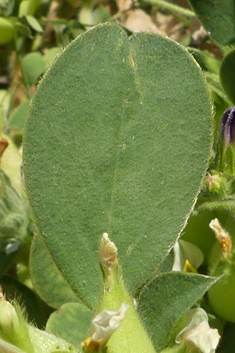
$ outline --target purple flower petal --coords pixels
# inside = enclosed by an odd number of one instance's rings
[[[235,145],[235,106],[232,107],[228,108],[224,113],[222,117],[220,128],[220,132],[222,139],[224,139],[226,145],[234,143]]]

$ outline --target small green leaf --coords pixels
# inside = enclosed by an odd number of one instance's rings
[[[8,124],[7,128],[10,130],[17,130],[22,131],[26,118],[29,106],[29,101],[25,101],[27,102],[22,103],[13,114]]]
[[[19,15],[20,19],[21,17],[29,15],[32,16],[34,15],[37,9],[40,5],[41,4],[41,0],[24,0],[22,1],[21,1],[19,9]]]
[[[188,48],[189,52],[191,52],[194,57],[202,68],[203,70],[208,71],[215,74],[219,74],[220,67],[221,63],[219,59],[218,59],[207,50],[201,50],[194,48]]]
[[[231,52],[227,54],[223,60],[221,67],[220,74],[221,84],[222,82],[223,87],[227,94],[234,104],[235,104],[235,84],[234,86],[235,78],[235,50],[232,50]]]
[[[141,293],[138,310],[145,324],[146,329],[148,332],[157,351],[159,351],[166,347],[171,339],[171,331],[186,310],[190,309],[205,293],[217,280],[216,278],[194,274],[189,274],[177,272],[172,272],[170,273],[166,273],[156,277],[149,285],[147,285]]]
[[[53,62],[58,55],[61,54],[62,51],[60,47],[54,47],[50,49],[43,55],[43,60],[45,64],[46,68],[50,67]]]
[[[26,16],[25,16],[28,23],[35,31],[41,33],[43,32],[43,28],[42,27],[35,17],[28,15]]]
[[[103,5],[100,5],[93,8],[88,6],[83,6],[80,11],[78,16],[78,20],[81,24],[86,26],[88,25],[90,26],[95,25],[101,22],[107,21],[110,16],[106,9]]]
[[[189,0],[196,14],[203,25],[213,39],[221,45],[226,45],[231,44],[235,42],[235,4],[234,0],[197,0]]]
[[[11,19],[0,17],[0,45],[1,45],[5,44],[9,42],[13,39],[14,29],[14,23],[15,21]]]
[[[19,15],[18,13],[19,18],[20,18],[28,14],[29,1],[28,0],[25,0],[21,1],[19,8]]]
[[[88,337],[92,319],[93,313],[82,304],[74,303],[68,303],[63,305],[59,310],[51,314],[46,326],[46,330],[51,333],[62,338],[75,346],[80,346],[81,342],[85,340]]]
[[[77,296],[72,290],[70,286],[62,276],[47,248],[41,238],[35,235],[32,243],[30,257],[30,268],[31,278],[34,286],[41,298],[49,305],[57,309],[67,302],[78,302],[80,301]]]
[[[46,67],[43,60],[43,56],[42,54],[38,52],[33,52],[35,53],[30,53],[24,56],[23,60],[22,61],[22,65],[24,72],[25,75],[27,75],[28,80],[31,85],[35,85],[36,84],[39,77],[45,72],[46,68]]]
[[[18,37],[23,37],[23,38],[26,37],[30,38],[32,35],[30,28],[28,25],[24,25],[20,22],[17,22],[15,26],[16,34],[17,32],[17,39],[22,40],[22,38],[19,38]]]
[[[208,84],[208,86],[212,93],[215,93],[225,101],[226,107],[226,108],[230,105],[232,105],[232,103],[224,90],[220,80],[220,76],[217,74],[216,74],[206,71],[205,74]],[[219,121],[220,122],[221,115],[223,115],[218,112],[219,109],[217,109],[215,114],[219,114]],[[222,113],[225,109],[223,109],[222,105],[222,103],[219,108],[222,109]]]

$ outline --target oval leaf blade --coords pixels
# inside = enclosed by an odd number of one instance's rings
[[[102,286],[102,277],[99,265],[98,247],[102,232],[107,232],[116,244],[125,282],[132,292],[146,280],[161,262],[180,231],[185,219],[191,208],[207,163],[210,142],[211,108],[207,90],[199,68],[187,52],[176,43],[164,37],[148,34],[139,34],[129,39],[122,29],[112,24],[97,26],[72,42],[47,73],[42,81],[33,101],[25,131],[24,168],[28,192],[35,215],[37,226],[55,262],[74,291],[89,307],[97,305]]]
[[[77,347],[80,348],[81,342],[85,340],[88,336],[91,324],[93,313],[83,305],[78,303],[66,303],[57,311],[52,313],[49,318],[47,322],[46,329],[48,332],[60,337]]]

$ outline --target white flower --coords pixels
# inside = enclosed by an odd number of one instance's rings
[[[186,260],[188,260],[191,266],[195,269],[197,269],[202,263],[204,259],[204,257],[202,251],[195,245],[189,242],[179,239],[174,246],[174,262],[173,266],[172,271],[183,271],[185,264]]]
[[[82,342],[82,346],[89,349],[93,351],[98,350],[98,348],[104,346],[113,333],[118,329],[129,307],[126,303],[122,303],[118,311],[112,311],[104,310],[97,315],[92,322],[91,332],[91,336],[86,341]]]
[[[183,342],[187,346],[198,349],[203,353],[214,353],[217,346],[219,342],[220,336],[217,329],[211,329],[208,323],[208,318],[206,313],[202,308],[193,309],[188,311],[186,317],[187,325],[177,336],[175,341],[178,345]]]
[[[129,307],[126,303],[122,303],[118,311],[112,311],[104,310],[99,314],[96,316],[92,322],[91,332],[92,340],[97,342],[101,345],[105,344],[112,334],[117,330],[125,316],[126,313]]]

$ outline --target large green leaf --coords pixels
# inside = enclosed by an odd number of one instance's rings
[[[100,271],[98,250],[101,234],[106,231],[117,246],[124,279],[129,290],[134,291],[154,272],[166,255],[181,229],[185,219],[191,208],[207,163],[210,144],[211,107],[205,83],[198,66],[185,49],[167,38],[151,34],[136,34],[129,39],[124,31],[115,24],[98,25],[79,37],[68,46],[42,80],[31,106],[24,137],[24,168],[29,197],[32,205],[38,229],[63,276],[81,299],[91,307],[97,305],[102,286],[102,275]]]
[[[235,42],[235,4],[234,0],[188,0],[199,19],[212,38],[221,45],[226,45],[231,44]]]
[[[58,309],[64,304],[68,302],[78,302],[79,300],[76,294],[72,290],[70,286],[62,276],[61,273],[54,262],[53,259],[43,241],[40,237],[35,235],[32,243],[30,255],[30,271],[31,277],[34,287],[37,291],[41,298],[49,305],[53,307]]]
[[[166,273],[156,277],[142,292],[140,298],[138,309],[145,324],[146,329],[150,335],[155,347],[157,351],[161,351],[172,339],[171,335],[174,327],[185,311],[191,308],[193,304],[202,297],[205,293],[217,280],[216,278],[189,273],[172,272],[170,273]]]

